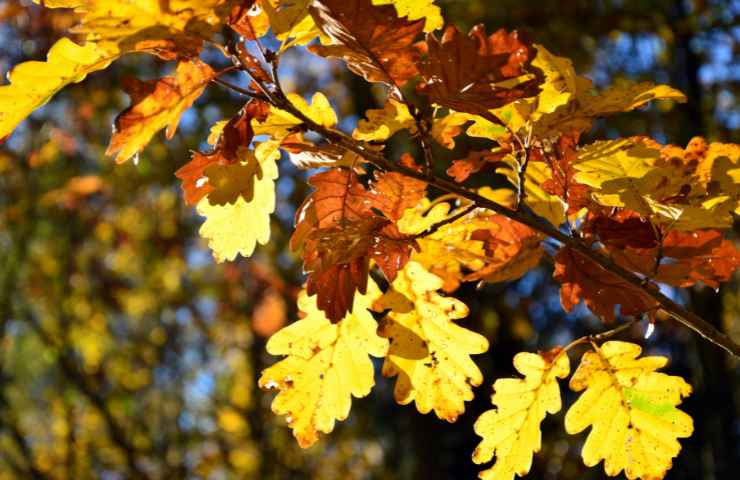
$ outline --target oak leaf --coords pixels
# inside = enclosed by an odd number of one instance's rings
[[[517,476],[523,477],[531,470],[533,454],[541,450],[541,437],[540,424],[547,414],[556,414],[562,407],[561,395],[557,379],[567,377],[571,371],[567,353],[558,352],[551,358],[537,354],[522,352],[515,355],[513,362],[516,369],[525,378],[500,379],[495,382],[491,402],[497,408],[484,412],[476,421],[474,427],[476,433],[483,438],[473,454],[473,461],[478,464],[487,463],[495,456],[496,460],[492,467],[479,473],[479,477],[485,480],[512,480]]]
[[[374,5],[387,5],[392,4],[396,9],[399,17],[408,17],[409,20],[425,19],[424,32],[429,32],[441,28],[444,24],[444,20],[442,16],[440,7],[434,4],[434,0],[372,0]]]
[[[319,439],[319,432],[328,433],[332,431],[336,420],[346,420],[350,410],[352,397],[360,398],[367,395],[374,384],[374,368],[370,356],[383,357],[388,349],[388,341],[376,335],[377,324],[368,309],[380,293],[378,288],[371,280],[366,295],[356,295],[354,299],[354,309],[337,323],[332,323],[317,306],[315,297],[311,297],[304,291],[299,295],[298,308],[307,315],[302,319],[284,328],[271,337],[267,344],[267,351],[273,355],[286,355],[285,359],[263,371],[259,380],[259,386],[264,389],[277,389],[279,393],[272,402],[272,411],[279,415],[284,415],[300,446],[306,449]]]
[[[391,310],[380,323],[379,335],[390,340],[390,347],[383,366],[383,375],[387,377],[398,376],[394,392],[395,401],[403,405],[414,401],[419,412],[427,413],[433,410],[439,418],[452,422],[465,411],[464,402],[473,399],[472,386],[481,385],[483,378],[481,372],[469,356],[484,353],[488,348],[488,342],[485,337],[457,325],[454,321],[465,317],[469,313],[465,304],[453,298],[440,296],[436,291],[442,287],[443,280],[427,271],[421,264],[412,261],[400,272],[390,289],[374,304],[377,309]]]
[[[266,118],[253,120],[252,126],[256,135],[270,135],[274,140],[281,141],[299,131],[303,122],[288,112],[271,105],[269,113]],[[336,114],[324,94],[318,92],[313,95],[310,105],[301,95],[293,93],[287,95],[288,99],[295,107],[309,118],[322,126],[330,128],[337,124]]]
[[[568,247],[562,247],[555,256],[555,268],[553,276],[561,284],[560,296],[563,309],[569,312],[583,299],[590,310],[607,322],[615,321],[615,305],[621,305],[621,315],[633,316],[645,313],[653,315],[658,307],[657,302],[647,293],[643,289],[633,285],[585,256]]]
[[[250,145],[254,136],[251,122],[264,119],[268,111],[268,105],[258,100],[252,100],[246,104],[239,114],[226,121],[217,122],[212,128],[208,140],[211,145],[216,145],[211,153],[195,152],[189,162],[174,173],[181,180],[185,200],[188,205],[196,205],[205,196],[213,190],[213,185],[209,183],[205,171],[214,164],[223,166],[239,162],[242,150]]]
[[[291,240],[292,250],[301,250],[304,262],[304,271],[308,272],[307,292],[318,295],[317,303],[332,321],[338,321],[351,309],[354,291],[365,292],[370,260],[374,259],[389,280],[393,280],[398,270],[409,260],[414,243],[413,238],[401,233],[391,221],[401,214],[405,204],[402,197],[385,197],[394,188],[401,188],[398,192],[413,195],[414,184],[386,173],[376,182],[383,194],[367,189],[359,182],[355,173],[346,169],[334,169],[314,175],[308,182],[316,189],[306,200],[296,214],[296,228]],[[385,217],[376,214],[373,209],[386,213]]]
[[[416,126],[415,121],[408,109],[406,105],[389,97],[382,109],[372,109],[365,112],[367,120],[361,119],[358,123],[357,127],[353,133],[353,137],[359,140],[368,141],[385,141],[400,130],[408,130],[411,135],[416,134]]]
[[[250,257],[258,243],[264,245],[270,240],[270,214],[275,210],[275,180],[278,176],[277,161],[280,155],[276,145],[270,142],[265,142],[257,146],[255,155],[259,162],[261,178],[245,178],[245,181],[253,181],[251,200],[246,200],[242,195],[238,195],[233,203],[212,204],[208,197],[218,190],[212,191],[197,203],[197,212],[207,218],[199,230],[200,235],[207,240],[215,258],[219,262],[234,260],[237,255]]]
[[[670,100],[682,103],[686,101],[685,95],[677,90],[665,85],[657,85],[647,82],[624,82],[613,86],[601,92],[594,91],[591,80],[578,76],[576,80],[576,91],[568,103],[559,107],[554,111],[541,116],[534,124],[533,132],[535,136],[543,138],[553,137],[562,134],[572,135],[590,131],[594,119],[622,112],[627,112],[641,107],[654,100]]]
[[[477,25],[466,36],[453,26],[448,26],[439,40],[432,34],[427,35],[426,46],[428,50],[426,58],[418,65],[423,81],[416,87],[419,92],[428,96],[432,102],[461,112],[466,112],[485,116],[490,115],[489,110],[500,107],[523,97],[535,95],[538,91],[539,80],[536,74],[527,74],[535,51],[517,32],[509,33],[501,29],[487,37],[483,26]]]
[[[483,280],[493,283],[518,279],[530,270],[538,265],[544,251],[541,245],[542,237],[539,233],[524,225],[502,215],[491,215],[487,220],[498,228],[491,228],[491,224],[486,229],[474,231],[471,235],[470,239],[483,241],[487,257],[487,262],[483,267],[465,276],[463,281],[472,281]]]
[[[636,344],[617,341],[610,341],[584,354],[580,364],[570,380],[570,388],[576,392],[585,391],[565,414],[565,430],[574,435],[592,426],[582,450],[583,461],[588,466],[596,466],[603,458],[606,475],[615,476],[623,471],[628,479],[663,479],[672,464],[672,460],[679,452],[681,447],[677,439],[690,436],[694,430],[691,417],[675,407],[693,390],[681,377],[667,375],[655,371],[667,364],[667,358],[656,356],[638,358],[642,349]]]
[[[418,51],[414,46],[414,41],[424,28],[425,20],[412,21],[397,16],[395,9],[389,5],[376,6],[369,0],[318,0],[313,2],[310,11],[317,25],[332,43],[328,45],[314,45],[309,48],[312,52],[321,56],[342,58],[346,62],[349,69],[371,82],[382,82],[396,90],[417,74]]]
[[[704,145],[698,150],[692,150],[691,144],[685,149],[669,145],[664,147],[655,142],[640,138],[596,142],[581,149],[575,167],[578,172],[575,177],[578,181],[591,186],[592,198],[601,205],[612,207],[626,207],[639,213],[655,223],[685,231],[708,228],[725,228],[732,223],[732,214],[740,204],[740,148],[724,144],[706,145],[702,138],[692,140],[694,145]]]
[[[134,52],[148,52],[166,59],[173,59],[179,56],[196,56],[202,45],[203,39],[209,38],[219,27],[226,17],[226,0],[180,0],[166,5],[158,0],[143,0],[135,2],[117,3],[101,0],[60,0],[53,2],[43,1],[44,6],[51,8],[74,8],[81,16],[80,24],[72,31],[85,36],[85,44],[79,45],[66,38],[59,39],[49,51],[45,62],[37,61],[24,62],[14,67],[8,74],[9,84],[0,87],[0,139],[9,136],[16,126],[36,109],[47,103],[56,93],[69,84],[81,82],[89,74],[106,68],[122,55]]]
[[[261,0],[261,5],[269,20],[269,24],[273,32],[278,39],[284,43],[280,50],[285,50],[288,46],[299,45],[304,45],[310,42],[314,39],[319,36],[320,32],[309,12],[309,7],[313,0],[293,0],[289,2],[282,0]]]
[[[641,245],[633,241],[621,248],[612,241],[609,245],[610,255],[615,262],[633,271],[638,272],[655,281],[681,287],[689,287],[699,282],[714,288],[719,288],[720,283],[728,281],[740,265],[740,252],[732,241],[724,239],[722,233],[716,230],[700,230],[689,232],[673,230],[661,236],[661,240],[655,239],[653,245],[647,242]],[[633,231],[634,238],[639,238],[639,231]],[[629,233],[624,231],[620,236],[625,236]],[[647,231],[642,237],[647,237]]]
[[[441,117],[434,118],[432,123],[431,136],[441,145],[450,150],[455,148],[455,138],[461,134],[463,130],[463,126],[470,121],[470,115],[465,113],[457,112],[449,112],[448,114]]]
[[[203,92],[205,88],[216,74],[210,66],[197,60],[183,60],[178,63],[175,76],[166,77],[148,81],[141,81],[133,77],[126,78],[123,87],[130,97],[132,105],[117,116],[114,125],[114,133],[106,151],[106,155],[116,155],[116,162],[122,163],[138,154],[151,140],[158,131],[166,127],[166,139],[171,139],[177,128],[181,116]]]

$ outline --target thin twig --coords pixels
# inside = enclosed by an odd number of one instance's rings
[[[467,215],[478,207],[472,202],[467,208],[456,214],[441,221],[434,224],[427,229],[413,236],[413,239],[423,238],[429,236],[430,236],[436,232],[442,227],[448,224],[450,224]]]
[[[630,328],[639,321],[636,319],[632,319],[612,329],[596,334],[586,335],[574,340],[562,349],[563,352],[566,352],[578,345],[585,343],[592,343],[601,342],[614,336]]]

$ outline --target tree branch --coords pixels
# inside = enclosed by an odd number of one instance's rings
[[[288,112],[303,122],[307,128],[323,136],[331,142],[349,151],[356,153],[381,170],[396,172],[421,181],[443,192],[455,194],[471,201],[478,207],[487,209],[516,221],[558,241],[583,255],[630,284],[646,292],[674,319],[734,356],[740,358],[740,346],[728,336],[697,315],[679,305],[663,294],[654,285],[646,285],[641,277],[617,264],[609,258],[578,239],[567,235],[555,227],[526,210],[512,210],[458,184],[449,180],[437,176],[432,172],[420,172],[387,159],[382,153],[367,147],[361,142],[339,131],[328,128],[315,122],[292,104],[284,94],[277,78],[275,78],[276,95],[271,95],[273,105]]]

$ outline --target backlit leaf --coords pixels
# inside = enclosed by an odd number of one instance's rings
[[[333,42],[329,45],[314,45],[309,48],[312,52],[325,57],[340,57],[346,62],[349,69],[371,82],[382,82],[395,89],[401,86],[418,73],[416,64],[420,55],[412,43],[424,28],[424,20],[410,21],[404,18],[398,18],[395,9],[389,5],[376,6],[369,0],[316,0],[311,7],[311,13],[317,25]]]
[[[399,274],[391,287],[376,304],[377,308],[391,310],[381,322],[379,334],[390,340],[390,346],[383,368],[383,375],[389,377],[398,376],[394,392],[395,400],[401,404],[415,403],[419,412],[427,413],[433,410],[439,418],[452,422],[465,411],[464,402],[474,399],[471,386],[478,386],[484,381],[481,373],[469,355],[484,353],[488,348],[488,342],[485,337],[457,325],[454,321],[466,317],[469,309],[460,301],[450,297],[443,297],[436,292],[444,284],[440,278],[430,273],[421,264],[411,261]]]
[[[419,92],[428,96],[432,102],[458,111],[482,115],[487,115],[490,109],[497,108],[523,97],[535,95],[538,91],[539,80],[533,75],[525,75],[534,55],[534,49],[525,42],[517,32],[509,33],[501,29],[487,37],[483,26],[477,25],[466,36],[453,26],[448,26],[439,40],[432,34],[427,34],[428,55],[419,65],[423,81],[417,87]]]
[[[478,474],[482,480],[512,480],[517,476],[522,477],[530,471],[533,454],[541,450],[541,437],[540,424],[547,414],[554,414],[560,411],[562,404],[560,390],[557,379],[567,377],[571,371],[567,354],[556,352],[548,357],[533,353],[521,352],[514,357],[514,366],[525,378],[500,379],[495,382],[491,402],[497,408],[484,412],[477,420],[474,427],[477,434],[483,438],[473,454],[473,461],[478,464],[487,463],[495,456],[496,460],[494,466]]]
[[[408,17],[409,20],[425,19],[424,31],[429,32],[441,28],[444,24],[444,20],[442,17],[440,8],[434,4],[434,0],[372,0],[374,5],[385,5],[392,4],[396,8],[399,17]]]
[[[130,76],[124,84],[124,90],[130,95],[132,105],[117,117],[114,126],[114,133],[105,154],[115,155],[118,163],[124,162],[140,152],[160,129],[166,128],[166,138],[171,139],[175,132],[181,116],[202,93],[215,74],[212,68],[199,60],[184,60],[179,62],[175,77],[165,77],[144,82]]]
[[[565,415],[565,430],[574,435],[592,426],[582,450],[583,461],[588,466],[596,466],[603,458],[606,475],[614,476],[623,471],[628,479],[663,479],[672,464],[672,460],[679,452],[681,447],[677,439],[689,437],[693,431],[692,418],[675,407],[693,390],[682,378],[655,372],[667,364],[666,357],[639,357],[642,349],[636,344],[610,340],[591,352],[586,352],[570,381],[570,388],[577,392],[585,390]]]
[[[238,254],[247,257],[252,255],[257,243],[264,245],[270,240],[270,215],[275,209],[275,180],[278,175],[276,161],[280,158],[276,145],[265,142],[257,147],[255,153],[260,165],[262,178],[253,178],[253,198],[249,201],[239,194],[234,203],[212,204],[207,195],[196,204],[198,213],[207,218],[199,230],[200,235],[207,240],[215,258],[219,262],[234,260]]]
[[[569,312],[583,299],[590,310],[607,322],[615,321],[615,305],[621,305],[621,315],[639,315],[645,313],[653,315],[658,307],[657,301],[644,290],[627,282],[620,277],[604,268],[592,260],[568,247],[562,247],[555,256],[555,268],[553,277],[561,283],[560,297],[563,308]]]
[[[259,387],[266,389],[276,388],[279,392],[272,404],[272,409],[277,415],[286,415],[286,420],[301,447],[306,448],[317,442],[320,433],[332,432],[336,420],[345,420],[349,414],[352,397],[360,398],[368,395],[374,383],[374,368],[369,356],[383,357],[388,349],[388,341],[376,335],[377,324],[368,309],[380,293],[377,286],[371,281],[366,295],[355,295],[354,308],[338,323],[332,323],[316,305],[316,298],[301,292],[298,301],[298,308],[307,316],[274,334],[267,344],[267,351],[273,355],[285,355],[286,358],[262,372],[259,381]]]
[[[360,120],[353,134],[354,138],[365,141],[384,141],[400,130],[407,129],[411,135],[416,133],[415,121],[405,104],[392,99],[388,99],[383,109],[376,109],[365,111],[366,120]]]

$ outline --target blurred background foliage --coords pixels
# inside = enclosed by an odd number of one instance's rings
[[[283,162],[271,243],[250,259],[217,265],[196,233],[201,220],[183,202],[173,172],[187,161],[191,150],[204,147],[209,125],[238,111],[243,101],[214,85],[184,118],[176,136],[165,145],[160,138],[145,149],[139,162],[116,166],[104,154],[114,116],[129,103],[118,84],[125,74],[155,79],[174,67],[144,56],[133,56],[71,88],[30,118],[0,150],[0,479],[349,479],[476,478],[470,455],[477,441],[471,423],[487,407],[492,380],[513,373],[510,360],[516,351],[548,348],[600,327],[584,308],[564,316],[547,264],[510,284],[463,287],[458,296],[472,307],[466,323],[491,339],[491,351],[476,358],[487,380],[456,424],[448,424],[393,403],[391,381],[380,379],[372,395],[354,402],[351,417],[312,449],[301,452],[283,424],[268,411],[272,395],[256,389],[258,372],[276,360],[264,353],[265,338],[298,315],[293,304],[302,279],[299,262],[286,249],[294,210],[308,191],[304,174]],[[482,21],[490,28],[519,28],[557,54],[569,57],[600,86],[629,78],[672,84],[687,93],[690,102],[666,110],[655,107],[600,122],[590,136],[598,138],[648,133],[660,141],[685,145],[692,136],[702,135],[711,140],[740,142],[740,56],[740,0],[437,0],[449,20],[465,28]],[[717,349],[667,321],[645,342],[646,350],[671,356],[671,373],[682,375],[696,388],[685,407],[697,424],[668,479],[734,479],[740,464],[740,374],[738,365]],[[350,131],[365,108],[378,108],[383,96],[344,68],[296,49],[287,55],[282,66],[286,90],[308,94],[322,89],[340,112],[341,128]],[[28,1],[0,0],[0,73],[22,60],[43,58],[48,47],[76,21],[71,12],[45,10]],[[601,469],[586,469],[578,457],[583,436],[565,436],[559,416],[545,420],[544,451],[536,457],[530,479],[604,479]],[[711,322],[724,327],[740,340],[740,285],[736,280],[717,292],[703,288],[673,294]],[[461,150],[436,152],[442,163],[455,157]],[[412,148],[400,139],[393,145],[396,155]],[[639,340],[645,324],[630,334]]]

